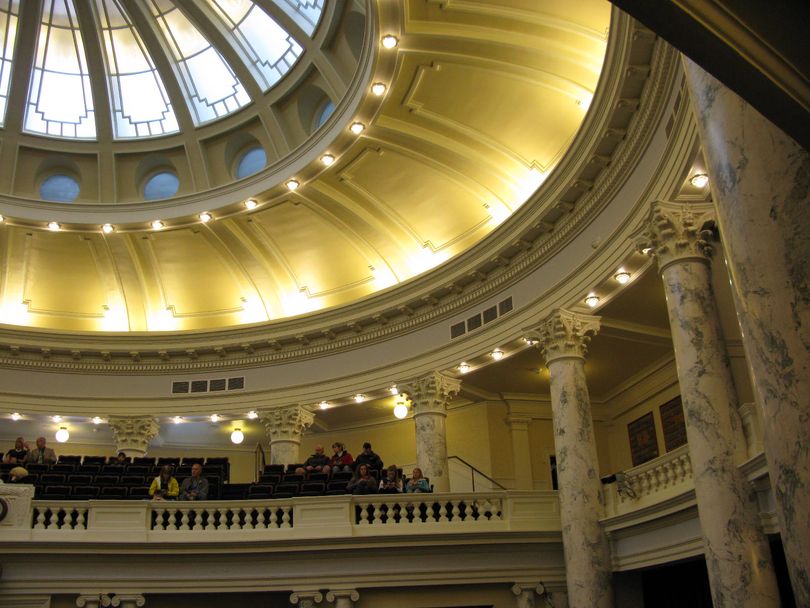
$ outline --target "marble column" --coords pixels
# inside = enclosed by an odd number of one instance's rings
[[[710,206],[657,202],[652,205],[646,232],[639,238],[639,248],[647,249],[656,257],[664,286],[683,405],[689,451],[714,607],[761,608],[779,605],[778,590],[767,540],[761,528],[755,490],[739,470],[738,465],[747,459],[747,450],[734,387],[711,283],[710,244],[711,233],[701,227],[715,219]]]
[[[531,423],[531,418],[527,416],[522,416],[513,414],[509,414],[506,419],[510,430],[511,437],[514,477],[514,488],[520,490],[533,490],[533,481],[531,455],[529,436],[529,427]]]
[[[535,608],[536,604],[536,594],[541,596],[545,593],[545,589],[543,585],[539,583],[515,583],[511,588],[512,593],[516,596],[515,608]]]
[[[117,451],[123,452],[130,457],[140,457],[146,454],[150,441],[159,434],[160,425],[157,419],[153,417],[123,417],[109,416],[108,423],[112,430]]]
[[[400,390],[412,403],[415,428],[417,464],[424,476],[429,478],[436,492],[450,492],[446,435],[446,404],[460,391],[461,381],[436,371],[423,376],[406,382],[397,383]]]
[[[556,308],[530,336],[536,339],[550,373],[550,386],[554,436],[558,473],[563,546],[566,568],[566,578],[569,600],[573,607],[608,608],[613,606],[611,563],[609,542],[600,525],[599,518],[604,514],[604,498],[599,472],[590,403],[584,368],[587,344],[599,328],[599,318]]]
[[[302,591],[295,591],[290,595],[289,600],[291,604],[300,608],[315,608],[315,605],[321,603],[323,599],[323,595],[320,591],[314,590],[304,590]]]
[[[290,406],[259,411],[259,418],[265,427],[266,435],[269,440],[271,464],[293,464],[300,463],[300,446],[302,433],[311,426],[314,421],[314,414],[300,405]]]
[[[709,170],[710,183],[742,335],[743,346],[750,367],[755,394],[763,412],[763,438],[789,572],[798,606],[810,606],[810,429],[810,264],[810,154],[726,87],[693,63],[685,59],[687,81]]]
[[[334,604],[334,608],[354,608],[354,603],[359,600],[359,593],[354,589],[335,589],[328,592],[326,596],[327,601]]]

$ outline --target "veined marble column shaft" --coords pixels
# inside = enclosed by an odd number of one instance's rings
[[[459,392],[461,381],[439,372],[432,372],[424,376],[406,382],[398,383],[401,392],[405,394],[412,404],[414,413],[417,464],[437,492],[446,492],[450,491],[446,435],[446,404]]]
[[[117,451],[123,452],[130,457],[141,457],[146,454],[150,441],[159,434],[160,425],[157,419],[153,417],[121,417],[109,416],[108,423],[112,430]]]
[[[764,608],[780,606],[778,590],[767,540],[761,528],[755,490],[737,467],[747,458],[746,445],[734,387],[711,283],[709,232],[700,230],[703,225],[715,218],[710,207],[658,202],[652,205],[647,231],[638,244],[649,248],[657,258],[664,286],[683,405],[688,444],[713,603],[716,608]]]
[[[314,422],[314,414],[299,405],[290,406],[259,411],[259,417],[265,428],[266,434],[269,439],[270,449],[270,464],[295,464],[300,462],[300,446],[302,433]]]
[[[742,334],[743,345],[752,374],[753,388],[763,411],[763,438],[789,572],[798,606],[810,606],[810,273],[810,154],[721,83],[692,62],[685,59],[687,81],[698,121],[704,153],[709,166],[710,182]]]
[[[608,608],[613,606],[611,563],[609,543],[598,521],[604,512],[604,497],[600,480],[589,396],[584,369],[584,359],[590,336],[598,331],[600,318],[557,309],[550,314],[531,336],[537,339],[550,373],[550,385],[555,447],[557,460],[562,531],[569,605],[576,607]]]

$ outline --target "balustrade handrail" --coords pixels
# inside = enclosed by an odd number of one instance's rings
[[[475,491],[475,480],[474,473],[477,473],[496,486],[502,490],[506,491],[507,488],[462,458],[458,456],[452,455],[454,456],[448,456],[448,460],[457,460],[467,467],[473,472],[472,481],[472,490]]]

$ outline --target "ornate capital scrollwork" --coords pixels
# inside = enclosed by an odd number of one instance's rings
[[[405,382],[397,383],[401,393],[405,394],[412,404],[415,416],[426,413],[445,413],[447,403],[459,393],[461,386],[461,381],[438,371],[434,371],[426,375]]]
[[[703,227],[714,222],[714,214],[711,206],[704,204],[687,204],[659,201],[652,203],[649,218],[642,231],[636,238],[636,249],[657,257],[660,271],[673,262],[688,259],[706,261],[712,256],[711,231]]]
[[[289,440],[300,442],[301,435],[313,424],[315,417],[313,413],[299,405],[290,406],[259,411],[260,420],[265,428],[266,434],[270,441]]]
[[[541,351],[547,365],[555,359],[566,357],[585,358],[588,344],[592,336],[598,332],[600,325],[600,318],[596,316],[580,314],[562,309],[555,309],[536,329],[526,332],[528,337],[536,341],[536,345]]]
[[[157,419],[153,417],[121,417],[109,416],[108,423],[112,430],[118,451],[122,451],[130,455],[142,455],[146,454],[150,441],[159,434],[160,425]]]

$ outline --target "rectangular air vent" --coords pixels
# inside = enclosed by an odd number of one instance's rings
[[[513,303],[511,295],[497,304],[489,307],[482,311],[470,317],[465,321],[454,323],[450,328],[450,338],[454,339],[474,330],[478,329],[484,325],[513,310]]]
[[[181,394],[188,393],[190,389],[190,383],[186,381],[177,381],[172,383],[172,394]]]
[[[238,390],[244,388],[244,377],[234,377],[228,379],[228,390]]]
[[[171,390],[172,394],[182,394],[215,392],[237,390],[244,389],[244,377],[234,377],[230,378],[219,378],[207,380],[181,381],[173,381]]]
[[[191,392],[193,393],[208,392],[208,380],[196,380],[191,382]]]
[[[226,379],[222,378],[223,379],[214,379],[210,381],[209,386],[209,390],[213,392],[216,391],[222,391],[226,390]]]

